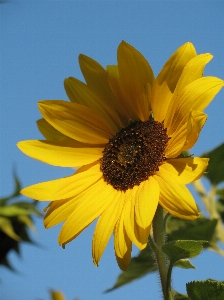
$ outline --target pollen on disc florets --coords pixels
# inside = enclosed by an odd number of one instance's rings
[[[156,172],[165,159],[164,152],[169,139],[166,128],[164,128],[163,122],[158,122],[151,119],[143,122],[139,121],[132,122],[129,126],[120,130],[114,137],[110,139],[103,152],[103,156],[100,161],[104,180],[118,190],[125,191],[132,188],[136,185],[138,185]]]

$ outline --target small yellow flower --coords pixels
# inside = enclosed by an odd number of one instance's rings
[[[65,298],[62,292],[60,291],[52,290],[50,291],[51,295],[51,299],[54,300],[65,300]]]
[[[18,146],[25,154],[43,162],[56,166],[78,168],[73,175],[63,178],[33,185],[22,190],[22,194],[41,201],[51,201],[47,208],[44,223],[47,229],[64,221],[59,237],[59,244],[64,246],[75,238],[98,217],[92,244],[92,253],[94,264],[98,265],[100,259],[112,233],[114,233],[114,244],[117,261],[121,269],[125,270],[130,262],[132,242],[140,249],[146,247],[151,225],[158,203],[171,214],[177,217],[190,220],[196,219],[199,215],[195,201],[185,185],[201,177],[207,166],[209,159],[193,157],[181,157],[182,151],[190,149],[196,142],[207,116],[202,112],[223,86],[223,81],[215,77],[203,77],[204,66],[213,58],[211,54],[197,55],[194,46],[190,43],[186,43],[174,52],[155,79],[151,67],[143,56],[129,44],[122,42],[117,49],[118,65],[107,66],[106,70],[94,60],[81,54],[78,61],[87,84],[71,77],[65,80],[65,89],[71,102],[55,100],[39,101],[39,109],[44,118],[38,121],[38,127],[47,140],[41,141],[32,140],[19,142]]]

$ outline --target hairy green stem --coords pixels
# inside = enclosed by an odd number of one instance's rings
[[[167,299],[171,299],[169,300],[173,299],[171,292],[171,277],[172,273],[173,265],[169,264],[168,270],[167,273],[167,285],[168,291],[167,291],[169,295],[170,298]]]
[[[150,239],[150,244],[155,254],[161,283],[164,300],[172,300],[171,288],[170,286],[171,282],[170,277],[168,280],[168,269],[167,260],[165,255],[162,250],[162,246],[164,245],[165,239],[165,230],[164,226],[163,209],[159,204],[153,220],[153,232],[154,242]]]

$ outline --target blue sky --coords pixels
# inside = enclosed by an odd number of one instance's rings
[[[34,122],[41,117],[37,107],[37,101],[45,99],[67,99],[63,86],[63,79],[70,76],[82,79],[78,64],[78,55],[82,53],[95,59],[104,66],[116,63],[116,48],[123,39],[138,49],[147,58],[156,75],[167,59],[179,46],[188,41],[194,44],[198,53],[211,52],[215,57],[206,68],[205,74],[224,78],[224,24],[223,20],[224,10],[224,1],[218,1],[74,1],[33,1],[8,1],[0,3],[1,33],[1,60],[0,97],[1,126],[0,137],[1,144],[0,153],[1,164],[0,179],[0,196],[7,196],[13,189],[12,171],[14,166],[24,187],[39,182],[62,177],[71,174],[72,170],[53,167],[28,158],[17,149],[16,143],[21,140],[42,138]],[[12,264],[20,273],[16,274],[1,267],[0,299],[34,300],[49,299],[49,288],[63,290],[67,300],[78,297],[82,300],[141,299],[160,299],[160,295],[157,275],[149,275],[112,293],[102,294],[104,290],[112,286],[120,271],[115,262],[112,239],[108,246],[98,268],[92,264],[91,251],[91,241],[94,225],[85,230],[80,236],[63,250],[56,244],[60,226],[48,230],[44,230],[41,218],[35,218],[37,233],[32,235],[34,240],[39,243],[40,247],[22,245],[21,258],[12,253],[10,257]],[[198,270],[175,270],[173,279],[174,287],[181,292],[185,292],[185,282],[193,280],[211,278],[223,280],[224,260],[215,253],[205,252],[198,258],[193,260]],[[205,111],[209,116],[198,142],[192,152],[197,156],[223,142],[223,125],[224,91],[222,91]],[[40,203],[39,208],[44,208],[44,204]],[[134,255],[138,250],[134,249]]]

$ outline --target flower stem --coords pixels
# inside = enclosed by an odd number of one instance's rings
[[[154,247],[153,248],[151,244],[153,243],[152,239],[150,242],[151,247],[155,254],[161,283],[164,300],[172,300],[173,298],[171,292],[170,282],[171,283],[170,277],[168,280],[168,266],[166,257],[162,250],[162,246],[164,245],[165,239],[165,230],[163,214],[163,209],[159,204],[158,207],[154,217],[153,224]]]

